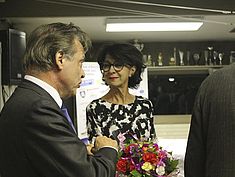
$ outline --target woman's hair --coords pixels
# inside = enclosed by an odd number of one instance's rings
[[[132,44],[124,43],[113,43],[115,44],[110,44],[104,45],[98,55],[97,62],[99,63],[100,67],[101,71],[102,70],[102,66],[105,60],[106,55],[110,55],[114,61],[121,62],[128,65],[137,67],[136,68],[136,70],[134,74],[129,78],[128,87],[131,88],[137,88],[142,80],[141,76],[143,72],[146,67],[143,62],[143,56],[141,52],[134,46]]]
[[[42,72],[53,70],[55,66],[55,56],[58,51],[60,51],[69,59],[71,59],[73,55],[77,52],[75,46],[76,39],[80,42],[83,47],[85,52],[90,48],[91,42],[87,34],[81,30],[78,26],[73,25],[72,23],[68,24],[60,23],[52,23],[50,24],[42,25],[35,29],[31,34],[28,39],[26,49],[23,60],[23,69],[27,72],[32,70]]]

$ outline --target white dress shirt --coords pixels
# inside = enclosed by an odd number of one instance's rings
[[[28,80],[36,84],[49,93],[61,109],[62,105],[62,99],[61,99],[59,94],[57,90],[50,85],[43,81],[33,76],[29,75],[25,75],[24,79]]]

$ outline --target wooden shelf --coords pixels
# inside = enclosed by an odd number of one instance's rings
[[[191,114],[186,114],[182,115],[154,115],[154,124],[189,124],[191,121]]]

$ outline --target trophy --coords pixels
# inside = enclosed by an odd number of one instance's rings
[[[205,65],[208,65],[208,58],[209,52],[210,51],[206,50],[204,52],[205,61]]]
[[[200,55],[198,53],[194,53],[193,56],[194,61],[195,65],[198,65],[199,63]]]
[[[229,64],[231,64],[235,62],[235,51],[230,51],[230,59]]]
[[[147,64],[148,61],[147,60],[147,55],[143,55],[143,61],[146,66]]]
[[[208,47],[209,52],[207,53],[209,54],[208,57],[208,64],[211,65],[212,65],[212,56],[213,54],[212,53],[213,47]]]
[[[174,53],[173,54],[174,58],[175,62],[174,60],[175,64],[176,65],[177,58],[176,53],[177,49],[176,51],[176,48],[174,48]]]
[[[213,51],[213,64],[216,65],[217,64],[218,52],[217,51]]]
[[[223,53],[219,53],[218,55],[219,61],[219,65],[222,65],[223,57],[224,54]]]
[[[187,65],[190,65],[190,51],[187,51],[186,53]]]
[[[144,47],[144,44],[139,42],[138,39],[134,39],[134,44],[133,45],[140,51],[142,51]]]
[[[158,66],[163,66],[163,57],[161,51],[158,55],[158,61],[157,59],[158,63]]]
[[[183,56],[184,55],[183,51],[180,51],[179,49],[179,54],[180,60],[179,65],[182,66],[184,65]]]

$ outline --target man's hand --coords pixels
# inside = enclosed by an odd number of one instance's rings
[[[118,145],[117,141],[112,139],[105,136],[100,136],[96,137],[95,143],[95,147],[94,147],[96,151],[100,149],[100,148],[107,147],[111,147],[117,150],[118,149]]]
[[[88,144],[86,145],[87,149],[88,155],[95,155],[93,153],[94,145],[92,144]]]

